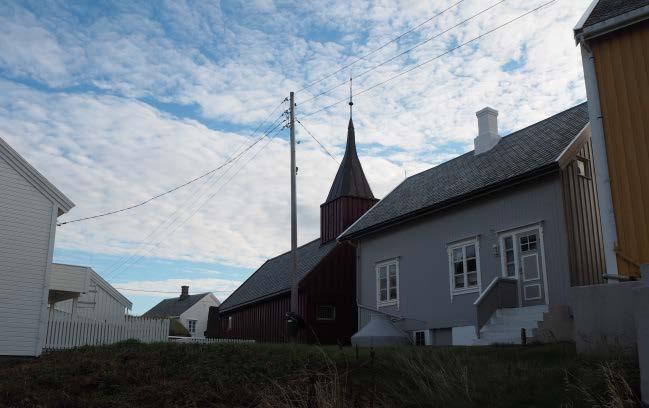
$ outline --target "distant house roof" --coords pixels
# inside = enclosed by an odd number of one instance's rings
[[[64,214],[74,207],[74,203],[61,192],[30,164],[2,138],[0,136],[0,157],[7,161],[8,163],[45,196],[58,205],[60,215]]]
[[[268,260],[220,305],[221,312],[230,309],[258,300],[282,293],[290,290],[290,270],[291,260],[290,251]],[[335,240],[321,246],[319,238],[298,248],[297,253],[298,266],[297,267],[298,279],[302,279],[330,253],[338,245]]]
[[[578,41],[582,38],[590,38],[607,33],[642,20],[649,18],[649,0],[594,0],[584,14],[575,28],[575,35]]]
[[[408,178],[371,209],[340,236],[339,240],[351,239],[413,218],[426,213],[455,204],[478,194],[534,176],[559,169],[558,159],[589,121],[587,104],[583,103],[502,138],[494,148],[477,156],[472,151]]]
[[[352,119],[350,118],[348,126],[348,131],[346,148],[345,153],[329,192],[326,202],[329,202],[343,196],[365,198],[374,198],[373,194],[362,168],[360,161],[358,157],[355,142],[355,132]]]
[[[189,309],[206,296],[210,295],[212,293],[209,292],[205,293],[189,295],[182,299],[179,297],[164,299],[144,314],[143,317],[155,317],[160,318],[177,317]]]

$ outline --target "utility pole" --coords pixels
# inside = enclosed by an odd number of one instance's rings
[[[295,318],[298,313],[298,290],[297,267],[297,224],[296,201],[296,174],[295,145],[295,109],[294,92],[290,92],[290,148],[291,182],[291,275],[291,297],[290,310]]]

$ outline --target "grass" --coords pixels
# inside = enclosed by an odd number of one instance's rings
[[[577,355],[572,344],[541,345],[524,347],[502,346],[474,348],[435,348],[361,349],[357,356],[354,348],[249,344],[224,344],[208,345],[186,344],[145,344],[126,342],[111,346],[82,348],[77,350],[46,354],[37,360],[0,361],[0,406],[109,407],[145,406],[286,407],[309,407],[324,408],[353,407],[630,407],[638,405],[639,373],[634,361],[623,354]]]

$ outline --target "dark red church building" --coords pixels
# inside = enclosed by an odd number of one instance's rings
[[[337,237],[377,202],[366,179],[356,151],[354,126],[350,117],[345,153],[326,200],[320,207],[321,237],[297,248],[299,287],[299,305],[298,314],[304,322],[299,332],[299,341],[322,344],[349,343],[351,337],[357,330],[356,285],[356,259],[355,248],[349,244],[336,242]],[[255,272],[218,307],[211,308],[206,335],[213,338],[253,339],[260,342],[283,342],[288,340],[286,314],[290,309],[290,276],[291,256],[289,251],[267,261]]]

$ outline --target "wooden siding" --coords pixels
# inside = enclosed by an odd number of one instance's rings
[[[604,251],[599,213],[599,209],[592,157],[592,144],[589,139],[577,153],[576,157],[584,160],[588,167],[587,174],[591,176],[587,178],[578,175],[575,156],[562,170],[561,177],[566,224],[568,236],[571,286],[589,285],[603,283],[602,276],[605,272]]]
[[[649,123],[647,119],[649,104],[649,20],[615,32],[592,41],[590,45],[593,51],[601,104],[606,147],[617,233],[618,273],[628,276],[639,276],[638,264],[649,263],[649,206],[645,204],[649,201]]]
[[[300,312],[305,321],[305,327],[303,333],[304,341],[311,343],[330,344],[349,344],[352,336],[357,330],[356,287],[356,277],[355,248],[348,244],[340,244],[325,260],[307,275],[300,284],[300,293],[305,306]],[[319,305],[330,305],[335,307],[335,320],[331,321],[317,320],[317,309]]]
[[[290,309],[290,297],[287,293],[268,300],[240,308],[233,311],[226,311],[218,314],[218,323],[215,330],[210,327],[208,330],[208,337],[253,340],[260,342],[267,342],[271,343],[286,342],[288,338],[285,315]],[[232,327],[228,330],[228,319],[232,317]]]
[[[50,241],[53,236],[53,222],[57,210],[51,202],[0,156],[0,234],[0,322],[2,322],[2,336],[0,336],[0,355],[39,355],[44,330],[42,318],[46,312],[47,300],[47,269],[51,260]]]
[[[304,326],[300,331],[299,340],[302,342],[326,344],[349,343],[357,328],[357,318],[355,298],[355,248],[347,244],[340,244],[301,281],[299,289],[299,314],[304,320]],[[207,332],[207,336],[211,338],[238,339],[275,343],[288,341],[285,315],[290,309],[290,295],[286,293],[230,311],[217,312],[217,308],[211,308]],[[333,305],[336,309],[336,319],[332,321],[319,321],[316,317],[316,309],[318,305]],[[233,326],[228,330],[228,320],[231,316]]]
[[[366,198],[350,197],[341,197],[329,202],[321,205],[321,238],[323,244],[335,239],[375,204],[379,200]]]
[[[189,320],[196,320],[196,328],[195,333],[192,334],[192,337],[203,338],[207,329],[208,318],[210,307],[218,306],[219,303],[213,294],[208,294],[190,308],[180,315],[180,322],[189,330]]]

